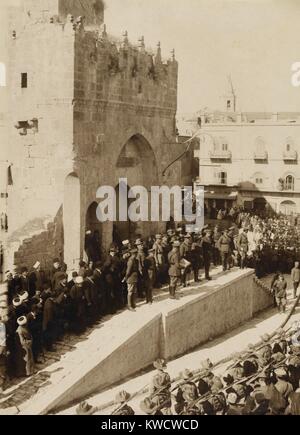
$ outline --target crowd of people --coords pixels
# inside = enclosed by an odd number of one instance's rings
[[[193,372],[188,369],[183,370],[178,378],[172,381],[167,369],[165,361],[160,359],[153,363],[156,371],[151,380],[147,397],[140,402],[138,413],[149,415],[300,415],[300,341],[299,330],[296,324],[296,329],[289,333],[280,329],[273,338],[266,333],[262,338],[262,342],[258,346],[249,345],[245,351],[233,356],[229,367],[217,374],[210,360],[202,361],[199,370]],[[111,414],[118,415],[134,415],[136,411],[130,406],[131,395],[125,391],[120,391],[115,399],[116,407]],[[83,401],[76,409],[77,415],[90,415],[96,413],[97,409]]]
[[[7,316],[2,316],[1,323],[5,328],[5,346],[2,346],[1,361],[2,370],[0,376],[4,385],[5,376],[12,377],[16,376],[21,377],[32,375],[44,351],[55,352],[55,342],[67,332],[79,334],[107,314],[113,314],[127,306],[130,311],[135,312],[137,299],[153,304],[153,289],[167,286],[171,300],[177,298],[177,288],[188,286],[191,277],[197,284],[200,280],[200,273],[204,268],[204,279],[211,280],[210,271],[211,265],[222,265],[224,272],[234,266],[255,268],[258,277],[274,271],[289,272],[298,256],[300,233],[298,227],[289,224],[285,218],[267,219],[241,212],[227,228],[206,225],[201,230],[190,233],[186,232],[184,226],[177,228],[168,228],[165,233],[143,239],[116,241],[112,243],[106,258],[88,258],[88,262],[80,261],[77,271],[73,271],[70,277],[67,273],[67,265],[58,258],[54,258],[51,271],[43,271],[38,260],[30,270],[26,266],[7,273],[8,299],[9,307]],[[277,290],[279,299],[279,289],[284,294],[279,277],[274,286]],[[299,286],[300,276],[296,270],[296,274]],[[294,267],[299,270],[299,264]]]

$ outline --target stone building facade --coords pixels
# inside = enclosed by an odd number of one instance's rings
[[[176,125],[178,64],[173,53],[168,61],[163,61],[159,44],[155,55],[146,51],[143,37],[134,45],[130,44],[127,32],[119,42],[108,36],[104,23],[104,6],[102,1],[54,0],[33,1],[23,0],[23,9],[16,10],[11,20],[9,48],[10,59],[8,81],[10,100],[8,139],[12,182],[8,189],[8,211],[9,227],[7,249],[8,263],[32,265],[37,259],[47,268],[54,257],[58,256],[66,262],[70,270],[77,267],[79,259],[83,257],[85,232],[98,230],[103,248],[107,248],[112,241],[113,231],[118,231],[121,237],[135,237],[139,234],[151,235],[166,225],[160,222],[130,224],[107,222],[101,224],[96,218],[97,199],[96,190],[105,184],[117,188],[120,178],[127,178],[129,186],[142,185],[148,188],[152,185],[180,185],[181,167],[178,162],[163,176],[163,170],[181,151],[182,146],[176,139]]]
[[[250,209],[268,210],[289,215],[300,213],[300,177],[298,163],[300,155],[300,113],[255,113],[247,112],[241,113],[235,110],[236,96],[233,94],[226,97],[224,111],[201,111],[196,114],[184,117],[180,123],[180,133],[192,136],[196,131],[200,141],[200,145],[194,156],[199,159],[199,172],[196,182],[205,187],[205,201],[208,209],[231,207],[234,204]]]

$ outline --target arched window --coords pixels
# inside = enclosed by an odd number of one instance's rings
[[[293,176],[291,175],[287,175],[285,179],[284,190],[288,190],[293,191],[294,189],[295,180]]]
[[[255,153],[257,154],[261,154],[266,152],[266,146],[265,139],[262,137],[257,137],[255,141]]]

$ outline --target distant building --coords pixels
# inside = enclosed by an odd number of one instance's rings
[[[199,159],[199,174],[196,182],[205,187],[205,201],[208,209],[230,207],[234,205],[244,206],[248,210],[257,209],[261,210],[268,209],[277,213],[290,214],[300,213],[300,176],[298,162],[300,155],[300,113],[252,113],[248,112],[242,113],[236,111],[236,97],[233,91],[225,97],[225,104],[224,111],[201,111],[193,115],[185,115],[178,123],[180,134],[192,135],[199,129],[200,149],[195,151],[195,157]]]

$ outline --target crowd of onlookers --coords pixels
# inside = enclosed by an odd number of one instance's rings
[[[112,243],[106,256],[94,258],[92,249],[87,249],[87,261],[81,261],[77,271],[73,271],[71,276],[67,274],[67,265],[59,258],[54,259],[50,270],[42,270],[39,260],[29,269],[25,266],[6,273],[8,292],[8,314],[2,317],[2,330],[5,329],[5,346],[2,346],[0,365],[5,376],[0,375],[3,384],[6,376],[31,376],[45,351],[55,351],[55,342],[67,332],[79,334],[107,314],[113,314],[126,307],[135,312],[137,299],[152,305],[153,299],[153,289],[165,286],[169,289],[171,298],[176,300],[176,291],[179,286],[187,286],[192,278],[196,283],[203,279],[211,280],[210,271],[211,264],[222,265],[224,272],[234,266],[255,268],[258,277],[271,272],[290,272],[299,253],[300,230],[285,218],[262,218],[253,214],[241,212],[227,226],[215,225],[206,225],[200,230],[193,233],[186,233],[184,226],[168,228],[164,234],[133,240],[116,240]],[[280,287],[279,276],[275,286]]]

